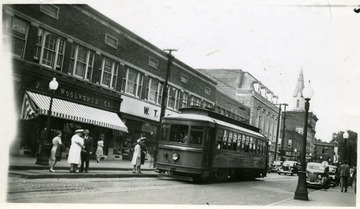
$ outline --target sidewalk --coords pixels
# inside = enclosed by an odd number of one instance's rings
[[[308,194],[309,199],[308,201],[300,200],[296,200],[292,198],[275,203],[274,203],[269,206],[300,206],[304,207],[309,206],[320,206],[327,207],[325,206],[337,207],[341,206],[342,207],[356,207],[356,195],[354,192],[354,188],[350,186],[349,188],[348,186],[348,192],[345,193],[340,191],[340,187],[335,187],[327,189],[316,190]]]
[[[133,174],[132,171],[133,167],[129,160],[103,160],[98,163],[94,160],[90,160],[89,173],[70,173],[69,170],[70,167],[66,159],[63,159],[56,164],[55,169],[56,172],[54,173],[49,172],[49,166],[44,166],[35,164],[37,158],[28,156],[9,156],[9,175],[16,176],[24,178],[109,178],[132,177],[157,177],[158,175],[153,167],[153,163],[147,160],[141,167],[142,174]]]

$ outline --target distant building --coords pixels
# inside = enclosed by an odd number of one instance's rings
[[[293,96],[293,102],[291,107],[290,105],[290,111],[286,111],[285,124],[285,129],[284,146],[283,154],[285,159],[294,159],[300,160],[300,154],[302,153],[303,137],[304,126],[305,110],[305,100],[303,96],[302,91],[304,88],[304,82],[303,73],[301,69],[295,89]],[[313,158],[316,128],[316,123],[318,120],[317,116],[313,113],[309,111],[308,120],[307,134],[306,147],[306,159],[311,160],[309,159]],[[296,150],[296,153],[293,151]]]
[[[315,145],[314,156],[313,161],[320,162],[324,161],[328,161],[330,164],[334,164],[338,163],[339,156],[337,150],[338,152],[338,148],[337,144],[333,143],[324,142],[321,140],[315,140]]]

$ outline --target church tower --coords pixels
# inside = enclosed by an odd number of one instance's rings
[[[301,69],[296,86],[294,91],[293,96],[292,110],[295,111],[305,111],[305,100],[302,92],[304,88],[304,83],[303,70]]]

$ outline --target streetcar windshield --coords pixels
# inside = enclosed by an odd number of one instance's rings
[[[177,124],[170,124],[170,129],[169,136],[164,137],[164,139],[168,139],[170,142],[174,142],[186,144],[202,144],[203,138],[204,127],[200,126],[193,126]],[[164,131],[164,134],[167,134],[167,131]]]

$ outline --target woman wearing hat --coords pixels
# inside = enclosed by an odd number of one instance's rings
[[[60,130],[57,130],[55,133],[56,136],[53,138],[52,142],[53,146],[51,150],[50,157],[50,172],[55,172],[54,168],[57,161],[59,161],[61,159],[61,149],[62,143],[61,139],[62,133]],[[59,155],[60,153],[60,156],[57,155]]]
[[[104,135],[102,132],[99,136],[99,141],[97,141],[97,145],[96,154],[97,163],[101,162],[100,161],[101,156],[103,156],[104,139]]]
[[[145,137],[142,137],[137,140],[137,143],[134,148],[134,151],[131,163],[133,166],[133,173],[141,173],[140,169],[142,162],[141,163],[141,158],[142,152],[143,152],[141,147],[144,147]]]
[[[80,129],[76,130],[74,135],[71,139],[71,145],[69,150],[68,159],[68,163],[70,163],[70,172],[73,173],[78,172],[77,169],[78,164],[82,163],[81,162],[81,151],[84,147],[84,140],[82,137],[84,131],[83,129]]]

